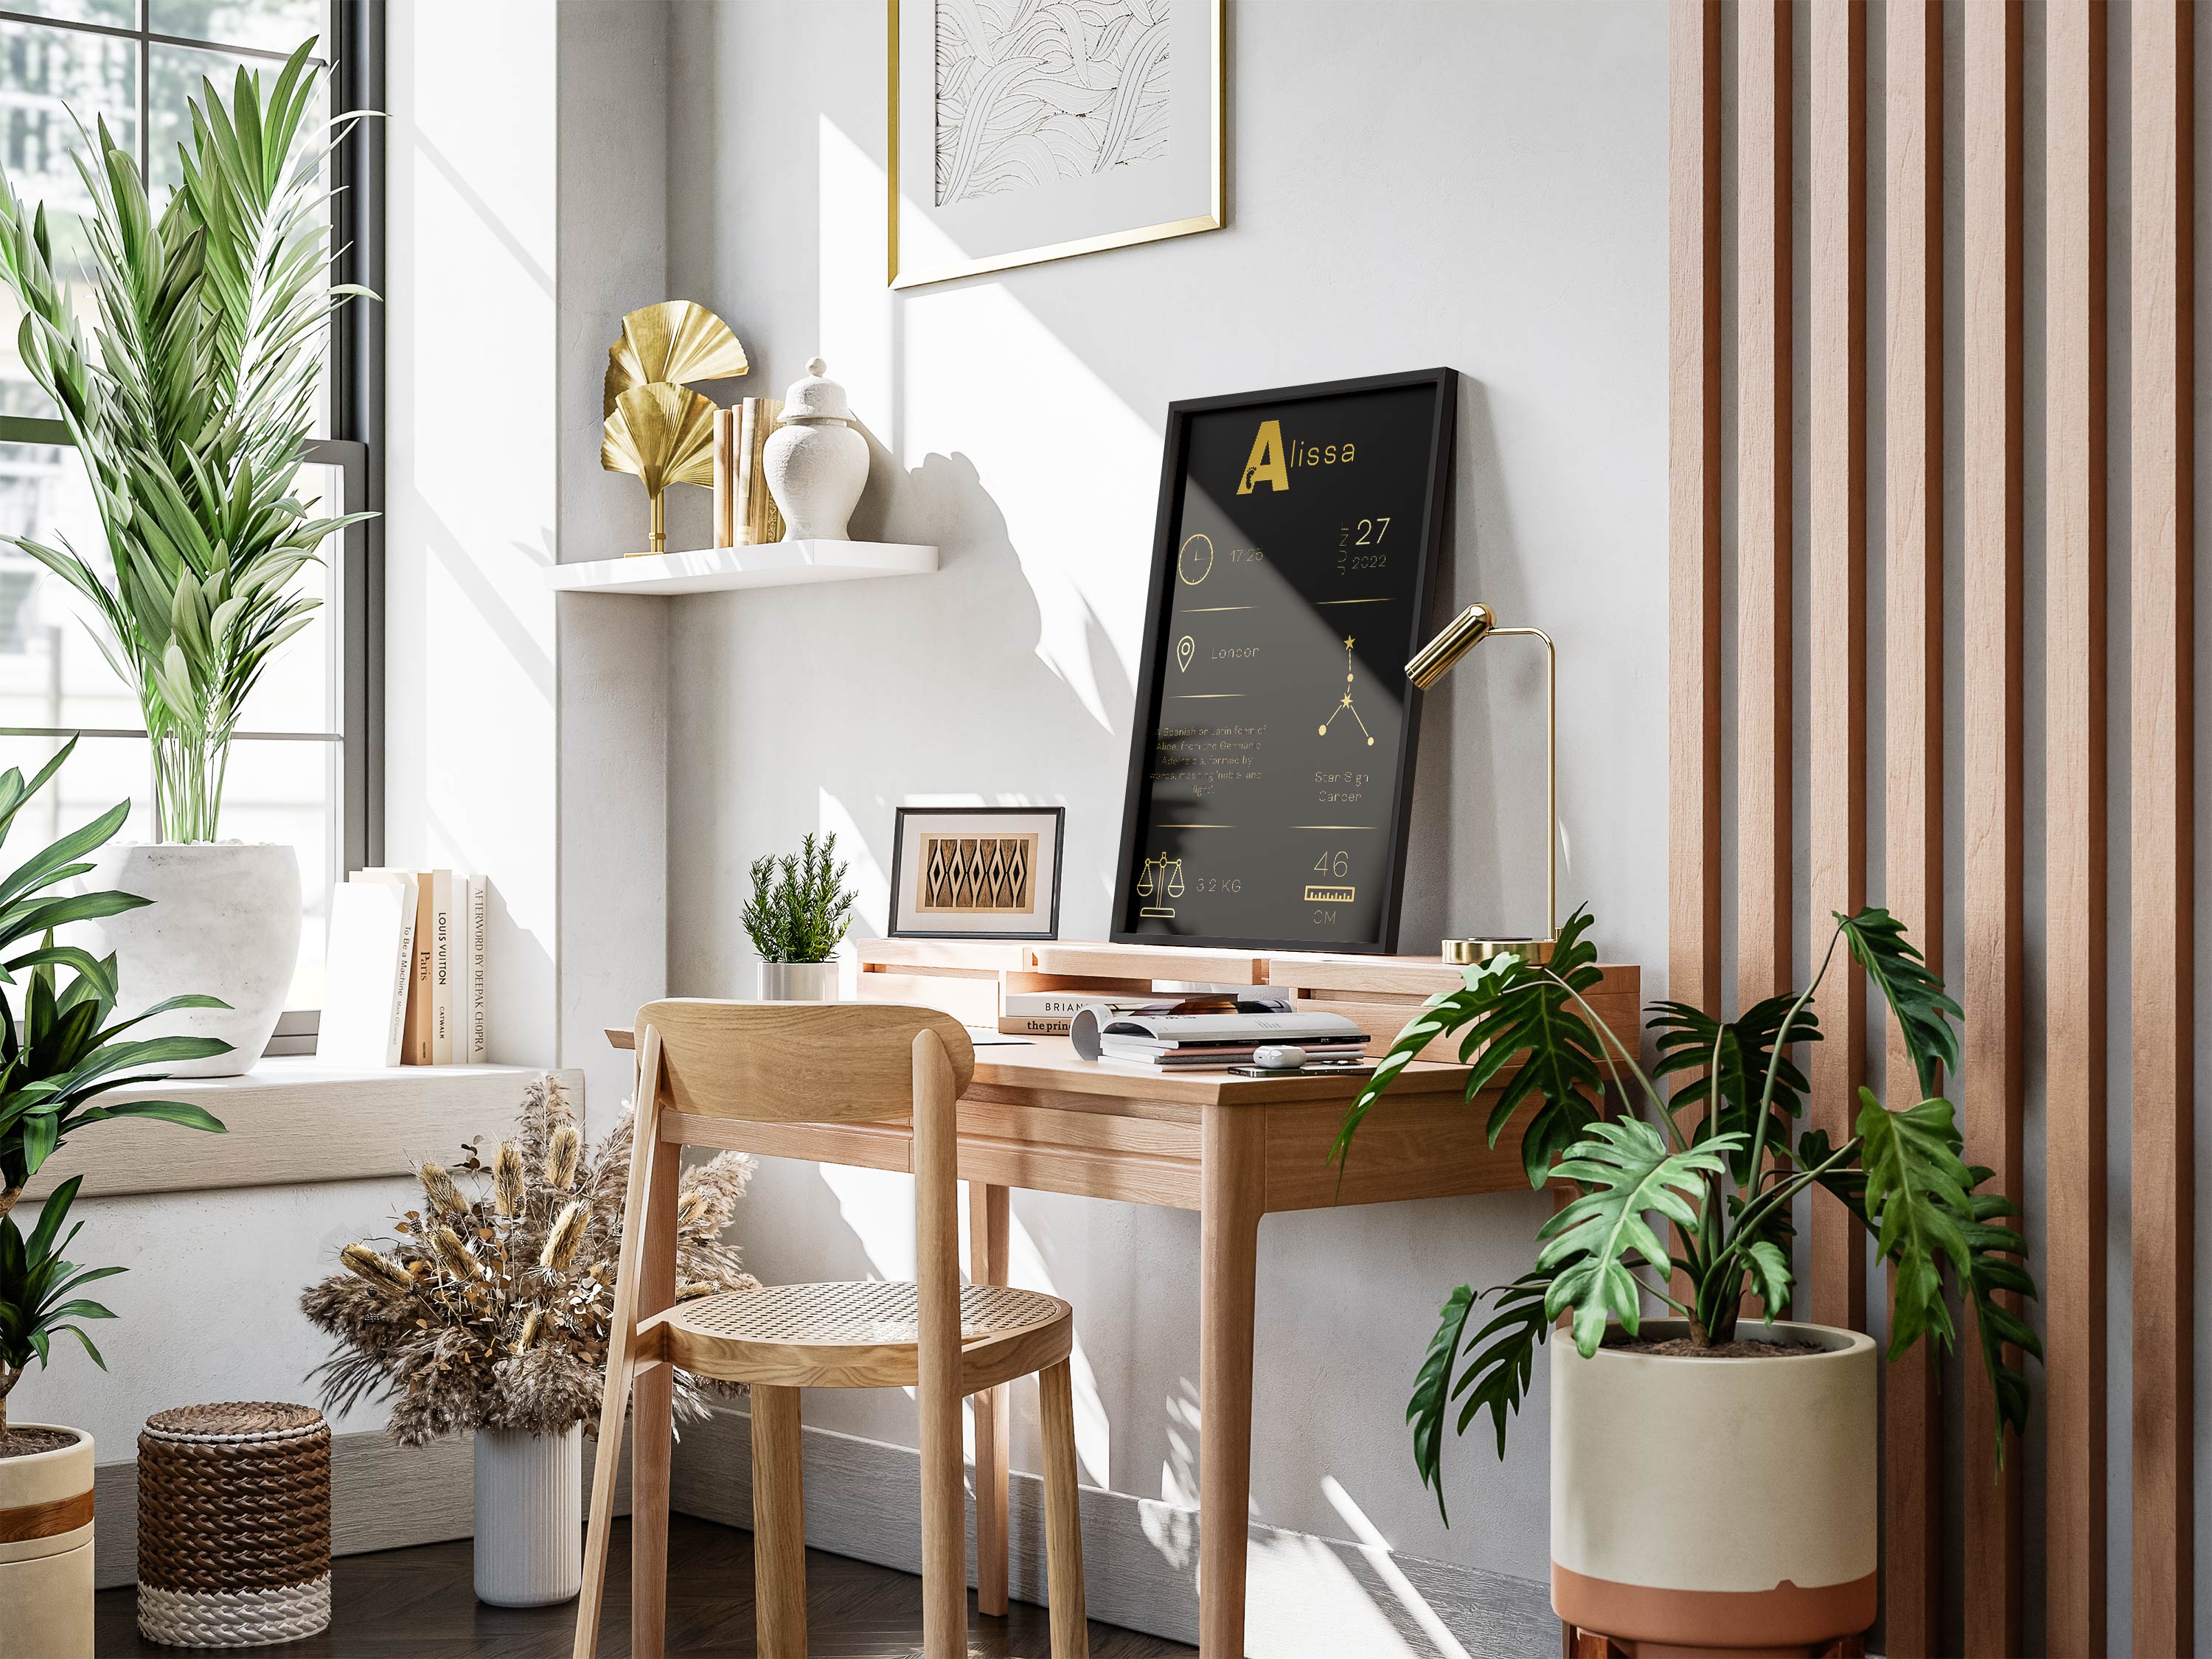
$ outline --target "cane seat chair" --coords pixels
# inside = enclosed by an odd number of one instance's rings
[[[924,1659],[958,1659],[968,1651],[962,1399],[1034,1372],[1040,1380],[1051,1644],[1054,1659],[1080,1659],[1087,1653],[1069,1364],[1073,1314],[1066,1301],[1032,1291],[959,1283],[956,1102],[974,1073],[973,1045],[959,1024],[933,1010],[869,1004],[756,1004],[671,999],[646,1006],[636,1017],[636,1114],[574,1655],[595,1656],[624,1405],[632,1427],[632,1659],[658,1659],[663,1651],[673,1370],[750,1385],[757,1648],[763,1659],[804,1659],[806,1632],[799,1390],[804,1388],[915,1388],[921,1417]],[[799,1284],[675,1301],[676,1205],[682,1146],[713,1142],[714,1121],[880,1122],[910,1118],[915,1191],[916,1280]]]

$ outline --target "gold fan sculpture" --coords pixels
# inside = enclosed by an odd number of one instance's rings
[[[688,386],[690,382],[741,376],[750,370],[743,348],[727,325],[694,301],[672,301],[641,308],[624,317],[622,337],[611,347],[604,386],[602,463],[605,469],[638,475],[647,492],[650,507],[649,553],[665,551],[664,492],[671,483],[713,484],[715,404]]]

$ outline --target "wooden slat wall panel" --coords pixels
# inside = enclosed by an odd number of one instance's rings
[[[1669,619],[1672,649],[1669,678],[1669,995],[1715,1006],[1719,995],[1721,878],[1720,660],[1720,170],[1721,17],[1718,0],[1669,0]]]
[[[1887,16],[1885,619],[1886,902],[1932,962],[1943,961],[1942,478],[1942,52],[1941,0],[1896,0]],[[1885,1645],[1892,1659],[1929,1659],[1941,1652],[1942,1419],[1935,1366],[1923,1344],[1885,1370],[1887,1503],[1884,1533],[1883,1586]],[[1893,1025],[1884,1072],[1885,1099],[1896,1101],[1917,1088],[1915,1068]]]
[[[1810,934],[1815,951],[1829,934],[1832,912],[1855,914],[1864,898],[1865,814],[1865,8],[1858,0],[1814,0],[1811,10],[1811,416]],[[1847,962],[1828,981],[1822,1018],[1824,1041],[1810,1048],[1810,1122],[1839,1146],[1850,1138],[1864,1072],[1864,979]],[[1839,1204],[1812,1206],[1808,1306],[1814,1322],[1859,1329],[1866,1325],[1864,1231]]]
[[[2045,951],[2046,1199],[2038,1231],[2045,1248],[2046,1388],[2046,1650],[2057,1656],[2106,1652],[2106,9],[2104,0],[2046,0],[2045,733],[2046,938],[2058,946]]]
[[[2171,0],[2136,0],[2130,15],[2131,700],[2132,1182],[2130,1220],[2136,1307],[2156,1312],[2133,1322],[2133,1647],[2141,1654],[2193,1650],[2193,7]]]
[[[1790,988],[1793,934],[1792,707],[1793,404],[1791,0],[1743,0],[1737,13],[1737,947],[1739,1003],[1745,1007]]]
[[[1996,1171],[1996,1188],[2017,1200],[2022,1188],[2021,1042],[2022,883],[2021,679],[2022,7],[2014,0],[1966,7],[1963,60],[1966,157],[1964,185],[1964,600],[1970,623],[1964,631],[1964,932],[1962,1103],[1967,1158]],[[1983,1462],[1996,1447],[1995,1395],[1979,1364],[1966,1369],[1964,1590],[1967,1653],[2013,1659],[2022,1649],[2021,1456],[2012,1447],[2001,1474],[1985,1478]]]

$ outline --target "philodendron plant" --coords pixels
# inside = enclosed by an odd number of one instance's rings
[[[241,67],[228,106],[210,81],[192,105],[190,143],[180,147],[182,181],[155,210],[129,145],[118,143],[102,120],[75,161],[93,209],[84,219],[99,321],[88,343],[55,260],[44,208],[28,209],[0,171],[0,276],[24,312],[18,344],[26,371],[56,404],[85,468],[106,536],[101,551],[4,537],[82,592],[100,618],[94,635],[114,671],[137,695],[156,759],[155,805],[161,837],[178,842],[216,840],[229,744],[249,696],[276,649],[306,626],[319,601],[290,586],[329,535],[370,514],[312,517],[295,486],[315,410],[325,322],[360,287],[327,283],[329,198],[320,165],[351,118],[307,127],[317,76],[307,40],[267,86]]]
[[[1957,1337],[1946,1291],[1970,1303],[1997,1408],[1997,1458],[2007,1427],[2024,1427],[2030,1390],[2004,1349],[2042,1356],[2038,1335],[1997,1294],[2036,1295],[2021,1236],[2004,1221],[2018,1206],[1984,1188],[1993,1172],[1968,1164],[1941,1079],[1957,1066],[1960,1008],[1887,911],[1869,908],[1836,922],[1812,985],[1799,995],[1764,1000],[1729,1023],[1682,1001],[1656,1004],[1650,1024],[1658,1057],[1649,1072],[1585,1000],[1601,979],[1586,908],[1569,920],[1547,963],[1507,955],[1468,969],[1463,988],[1432,1000],[1400,1035],[1347,1114],[1331,1157],[1343,1160],[1362,1121],[1411,1060],[1437,1037],[1458,1036],[1468,1103],[1496,1085],[1486,1127],[1492,1146],[1527,1107],[1522,1154],[1531,1186],[1569,1182],[1577,1194],[1540,1229],[1534,1270],[1490,1291],[1492,1317],[1468,1338],[1480,1297],[1463,1285],[1447,1298],[1407,1406],[1417,1472],[1444,1505],[1440,1466],[1443,1422],[1456,1399],[1460,1435],[1486,1408],[1503,1456],[1509,1413],[1517,1412],[1531,1381],[1534,1352],[1565,1314],[1579,1354],[1593,1357],[1613,1328],[1633,1339],[1649,1304],[1687,1320],[1694,1349],[1734,1340],[1747,1295],[1756,1296],[1766,1323],[1785,1310],[1792,1291],[1793,1200],[1809,1189],[1823,1190],[1868,1226],[1894,1272],[1887,1353],[1893,1360],[1924,1338],[1950,1348]],[[1842,945],[1885,1002],[1916,1067],[1918,1100],[1893,1110],[1863,1086],[1854,1135],[1838,1146],[1824,1129],[1797,1130],[1808,1085],[1789,1054],[1792,1044],[1820,1039],[1812,1000]],[[1626,1109],[1605,1115],[1608,1090]],[[1652,1220],[1671,1224],[1671,1247]]]

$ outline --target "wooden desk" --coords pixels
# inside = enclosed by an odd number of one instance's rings
[[[1270,1212],[1527,1189],[1515,1133],[1493,1152],[1484,1144],[1485,1112],[1463,1102],[1465,1067],[1419,1063],[1408,1068],[1363,1127],[1341,1181],[1325,1157],[1361,1079],[1341,1078],[1239,1079],[1221,1072],[1165,1075],[1131,1064],[1079,1060],[1064,1038],[1038,1038],[1028,1046],[978,1046],[974,1079],[959,1108],[959,1170],[970,1185],[971,1262],[979,1280],[1006,1282],[1008,1190],[1015,1187],[1193,1210],[1201,1216],[1200,1656],[1206,1659],[1243,1656],[1258,1222]],[[909,1171],[912,1139],[907,1124],[755,1124],[663,1113],[663,1138],[766,1155]],[[1006,1611],[1009,1419],[1003,1388],[976,1401],[979,1606],[988,1613]],[[609,1041],[629,1048],[631,1031],[609,1029]],[[1407,1333],[1409,1359],[1421,1333]]]

